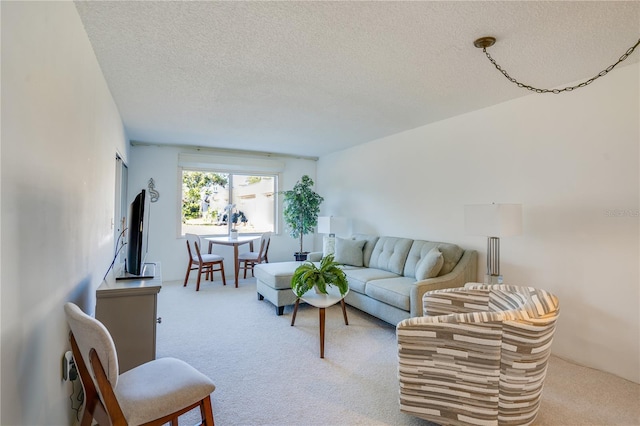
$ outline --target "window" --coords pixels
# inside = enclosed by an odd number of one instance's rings
[[[277,174],[257,174],[231,173],[219,171],[207,171],[182,168],[182,208],[181,235],[192,233],[200,235],[227,235],[229,230],[229,223],[242,234],[252,234],[268,232],[275,232]]]

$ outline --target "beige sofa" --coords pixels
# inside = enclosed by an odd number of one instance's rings
[[[359,234],[346,239],[336,238],[336,260],[342,264],[350,286],[345,302],[350,305],[394,325],[407,318],[422,316],[422,296],[428,291],[446,288],[462,287],[465,283],[476,281],[477,265],[477,252],[473,250],[465,250],[454,244],[385,236],[380,237]],[[276,314],[282,315],[284,306],[294,304],[296,298],[290,287],[291,276],[300,262],[282,262],[256,265],[255,270],[258,298],[270,300],[276,307]],[[310,253],[309,261],[319,261],[322,257],[322,253]]]

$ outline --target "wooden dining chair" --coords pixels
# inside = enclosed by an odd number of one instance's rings
[[[115,345],[109,332],[101,322],[86,314],[76,305],[69,302],[64,307],[67,320],[70,327],[70,341],[74,360],[78,370],[84,391],[85,405],[79,426],[91,426],[94,419],[101,425],[125,426],[132,425],[158,426],[171,422],[172,426],[178,426],[178,416],[196,408],[200,408],[202,425],[214,426],[213,414],[210,395],[215,390],[215,386],[209,378],[185,362],[175,358],[161,358],[150,361],[119,374],[118,358]]]
[[[185,234],[189,258],[189,261],[183,287],[188,285],[187,284],[191,270],[198,270],[197,282],[196,287],[196,291],[199,291],[202,274],[205,274],[205,280],[209,279],[213,282],[213,271],[221,271],[223,284],[226,285],[226,281],[224,269],[224,259],[222,256],[215,254],[202,254],[200,249],[199,236],[195,234]]]
[[[241,253],[238,256],[239,268],[244,270],[244,277],[246,280],[247,270],[249,269],[251,270],[252,276],[254,276],[253,271],[256,264],[264,263],[268,263],[268,250],[270,242],[271,232],[267,232],[262,235],[259,250],[256,252],[252,251]]]
[[[270,244],[270,238],[272,234],[270,231],[269,236],[269,237],[267,241],[265,249],[263,259],[264,257],[264,263],[269,263],[268,257],[268,253]]]

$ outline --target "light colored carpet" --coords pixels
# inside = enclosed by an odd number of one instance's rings
[[[231,282],[224,288],[220,281],[203,283],[198,294],[192,281],[185,289],[180,282],[164,282],[158,300],[158,314],[163,319],[157,330],[157,357],[171,356],[185,360],[211,378],[217,386],[212,398],[216,426],[237,425],[426,425],[430,423],[399,412],[398,403],[397,358],[395,327],[348,306],[349,326],[345,326],[339,304],[326,310],[325,359],[319,358],[318,309],[301,304],[296,320],[296,326],[290,327],[292,308],[286,308],[283,316],[277,317],[272,303],[257,300],[254,279],[241,280],[237,290]],[[640,386],[608,374],[574,365],[553,356],[549,367],[542,405],[536,425],[640,425]],[[180,425],[194,426],[199,420],[199,412],[190,412],[180,418]]]

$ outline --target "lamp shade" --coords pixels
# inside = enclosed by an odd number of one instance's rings
[[[484,205],[465,205],[465,234],[493,237],[502,237],[518,235],[522,234],[522,204],[488,204]]]
[[[331,216],[322,216],[318,218],[318,233],[329,234],[334,234],[346,231],[345,230],[345,222],[344,218],[337,217]]]

